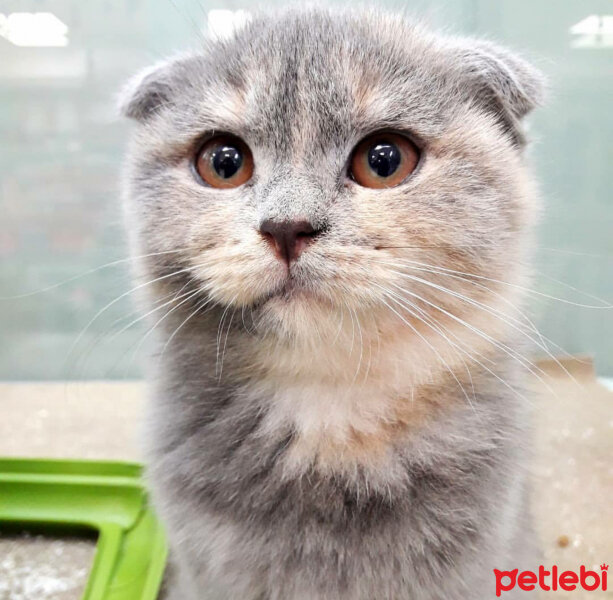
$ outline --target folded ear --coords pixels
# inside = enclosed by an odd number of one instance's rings
[[[473,40],[462,40],[453,49],[460,72],[464,80],[464,88],[467,94],[485,109],[495,114],[505,128],[519,145],[525,143],[520,123],[521,119],[534,108],[543,102],[545,90],[545,78],[536,68],[520,57],[492,43]]]
[[[125,116],[142,122],[154,115],[163,107],[171,103],[177,88],[177,79],[189,59],[186,57],[167,60],[147,68],[140,72],[129,81],[120,93],[118,105],[120,113]]]

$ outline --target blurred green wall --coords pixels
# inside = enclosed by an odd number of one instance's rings
[[[114,94],[131,73],[173,52],[198,45],[198,29],[205,27],[209,9],[248,9],[255,3],[157,0],[143,1],[11,0],[0,3],[0,13],[51,11],[68,26],[69,45],[62,48],[23,48],[0,38],[0,296],[12,296],[53,285],[111,261],[126,258],[119,206],[117,181],[128,126],[114,117]],[[531,118],[532,155],[547,207],[540,229],[536,289],[566,302],[536,296],[531,308],[543,333],[569,352],[595,354],[599,373],[613,376],[613,311],[576,307],[572,303],[599,304],[585,293],[613,301],[613,224],[612,181],[613,33],[603,33],[608,21],[601,21],[600,34],[572,34],[570,28],[592,15],[613,15],[612,2],[592,0],[427,0],[383,3],[455,32],[482,35],[522,51],[545,71],[551,82],[550,103]],[[137,346],[145,331],[137,323],[128,327],[137,316],[128,297],[121,298],[81,333],[98,311],[130,288],[127,263],[120,263],[32,296],[0,301],[0,379],[36,379],[131,378],[141,374],[143,350]]]

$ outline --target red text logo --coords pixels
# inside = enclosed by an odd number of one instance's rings
[[[544,591],[555,591],[559,590],[570,591],[581,589],[588,591],[600,590],[607,591],[607,579],[608,565],[602,564],[600,568],[600,572],[587,570],[585,566],[581,566],[578,573],[574,571],[566,571],[560,572],[556,565],[552,566],[550,571],[546,570],[544,566],[540,566],[538,572],[526,571],[521,572],[517,569],[510,571],[501,571],[494,568],[494,573],[496,580],[496,596],[500,597],[503,592],[512,590],[516,587],[525,591],[531,591],[539,588]]]

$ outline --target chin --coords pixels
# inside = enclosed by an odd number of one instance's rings
[[[273,333],[282,338],[307,341],[315,339],[320,340],[325,339],[330,331],[335,331],[341,318],[341,309],[332,304],[329,299],[313,290],[298,286],[285,287],[271,294],[259,304],[254,312],[254,318],[257,330],[263,333]]]

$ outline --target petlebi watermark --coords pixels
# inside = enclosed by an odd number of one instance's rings
[[[509,571],[494,570],[496,590],[496,596],[500,598],[503,594],[516,588],[525,591],[531,591],[538,589],[545,591],[572,591],[582,589],[586,591],[608,591],[608,564],[601,564],[599,570],[589,570],[583,565],[576,571],[560,571],[558,566],[554,565],[548,570],[541,564],[537,572],[529,571],[520,571],[516,569]]]

